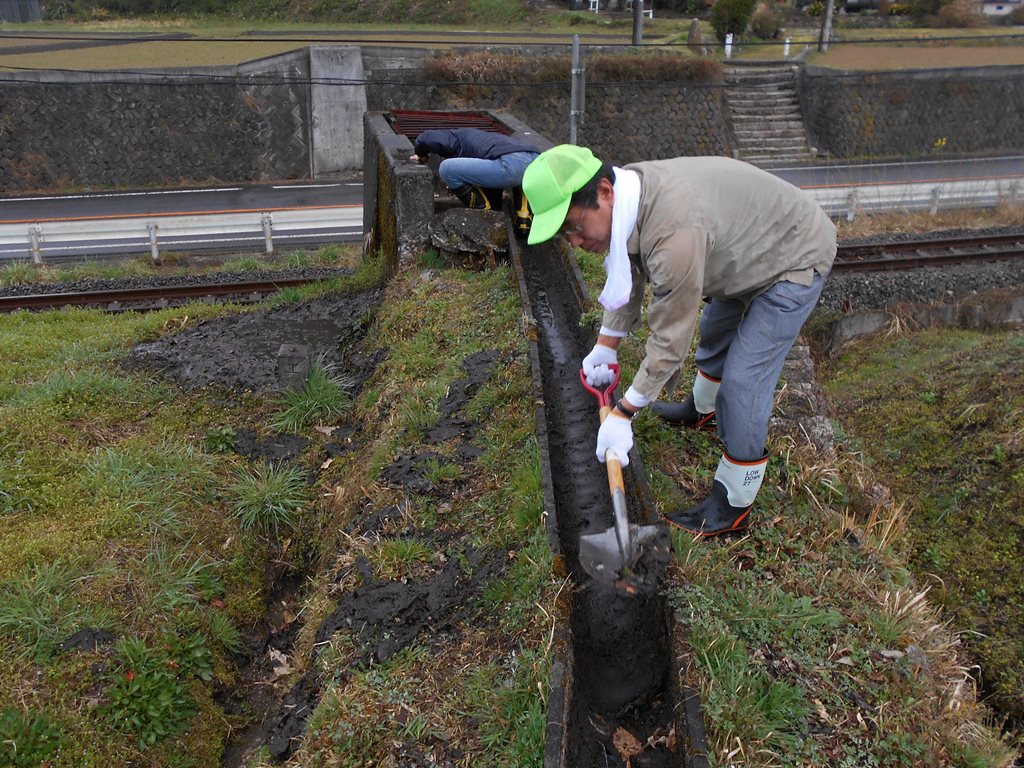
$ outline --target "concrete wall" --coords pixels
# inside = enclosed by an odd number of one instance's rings
[[[361,168],[363,156],[363,114],[367,111],[366,89],[363,84],[364,76],[362,56],[358,46],[312,45],[309,50],[312,99],[313,161],[313,176],[319,178],[340,173],[350,173]]]
[[[1024,144],[1024,67],[1017,66],[869,73],[847,73],[807,66],[802,71],[799,88],[804,119],[814,146],[836,158],[861,159],[928,156],[1020,150]]]

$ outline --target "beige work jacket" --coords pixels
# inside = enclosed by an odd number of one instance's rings
[[[809,286],[815,272],[827,276],[836,253],[836,227],[810,194],[769,173],[744,162],[723,157],[686,157],[625,165],[640,175],[641,191],[637,222],[627,244],[632,268],[632,293],[627,305],[604,314],[603,325],[610,329],[627,332],[638,328],[646,289],[650,283],[649,331],[645,357],[631,385],[642,395],[653,401],[680,368],[692,341],[697,312],[703,297],[734,299],[747,303],[776,282],[787,280]]]

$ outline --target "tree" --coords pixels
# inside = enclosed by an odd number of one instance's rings
[[[719,41],[724,43],[726,34],[731,34],[735,37],[741,36],[745,31],[753,13],[754,0],[717,0],[711,10],[710,22]]]

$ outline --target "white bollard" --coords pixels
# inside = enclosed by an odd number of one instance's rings
[[[273,254],[272,231],[272,218],[270,213],[264,213],[262,217],[262,227],[264,233],[266,254]]]
[[[791,39],[786,37],[784,44],[784,58],[788,60],[790,53]]]
[[[33,263],[41,266],[42,262],[41,248],[42,230],[41,225],[36,224],[30,227],[28,231]]]
[[[725,35],[725,43],[724,52],[725,58],[730,58],[731,56],[733,40],[733,35],[730,33]]]
[[[158,225],[152,222],[147,222],[147,229],[149,234],[151,253],[151,260],[154,265],[160,265],[161,261],[159,253],[159,249],[157,239],[157,233]]]

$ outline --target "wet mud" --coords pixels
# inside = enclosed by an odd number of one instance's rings
[[[303,302],[211,320],[132,349],[126,366],[156,372],[187,388],[216,387],[228,394],[247,391],[273,392],[282,390],[279,360],[283,346],[301,349],[307,364],[319,359],[346,375],[349,394],[354,398],[388,351],[364,348],[363,338],[382,294],[379,288],[352,295],[334,295]],[[306,719],[319,700],[320,685],[315,665],[281,696],[277,682],[281,663],[296,665],[291,655],[302,622],[296,618],[308,580],[314,573],[316,557],[311,548],[296,565],[295,558],[271,558],[262,577],[267,612],[245,641],[245,649],[236,660],[236,685],[215,692],[215,700],[229,718],[244,724],[229,736],[220,764],[226,768],[244,765],[260,747],[266,746],[276,761],[286,759],[304,732]],[[317,469],[324,459],[358,449],[361,424],[339,423],[319,455],[311,456],[312,439],[289,433],[261,434],[243,426],[235,430],[233,450],[252,461],[292,465],[308,470],[310,482],[315,482]],[[68,643],[95,643],[106,639],[92,635],[69,638]]]
[[[425,531],[406,528],[396,534],[425,541],[440,553],[443,564],[429,577],[418,582],[377,579],[366,559],[357,559],[349,568],[355,571],[357,586],[342,593],[336,607],[316,629],[314,649],[322,648],[339,630],[353,631],[361,651],[346,669],[331,671],[342,678],[356,668],[385,661],[415,642],[442,643],[459,633],[461,621],[473,618],[468,613],[485,583],[500,576],[510,563],[509,551],[480,549],[463,542],[459,530]],[[458,439],[454,452],[459,461],[469,465],[481,452],[469,442],[480,425],[461,412],[482,384],[490,379],[498,354],[490,349],[467,357],[462,366],[462,377],[452,382],[440,407],[440,419],[427,437],[428,444]],[[322,684],[316,649],[304,675],[285,695],[278,709],[262,726],[262,739],[274,760],[282,761],[291,755],[305,731],[306,723],[320,697]],[[382,471],[381,480],[411,493],[447,498],[458,492],[458,482],[437,484],[425,477],[432,462],[447,461],[440,453],[430,450],[404,452]],[[394,506],[376,509],[366,504],[347,528],[354,534],[372,534],[403,519],[401,510]],[[452,763],[462,756],[456,745],[442,745]],[[353,574],[345,572],[333,575],[339,583]],[[410,764],[426,756],[409,754]]]
[[[346,359],[343,353],[356,340],[363,336],[374,309],[380,302],[381,290],[375,289],[358,294],[333,296],[302,303],[258,310],[204,322],[176,334],[136,346],[128,358],[128,367],[142,367],[160,372],[186,388],[198,388],[213,385],[240,391],[278,391],[282,389],[279,361],[283,345],[299,347],[308,364],[320,358],[326,366],[340,366],[345,361],[344,373],[372,368],[372,354],[362,356],[366,359]],[[352,386],[357,387],[363,382],[357,379]]]
[[[635,595],[594,582],[579,568],[579,535],[602,532],[614,524],[605,468],[594,456],[599,417],[597,400],[579,384],[579,364],[591,345],[579,323],[579,309],[569,281],[573,280],[553,245],[528,249],[522,260],[525,280],[537,326],[552,477],[554,488],[559,545],[577,588],[571,608],[572,669],[565,749],[567,766],[625,766],[627,759],[615,744],[625,731],[645,748],[628,758],[631,766],[682,766],[674,726],[674,710],[679,699],[672,672],[671,635],[666,605],[655,587],[666,563],[643,559],[638,564],[645,588]]]

